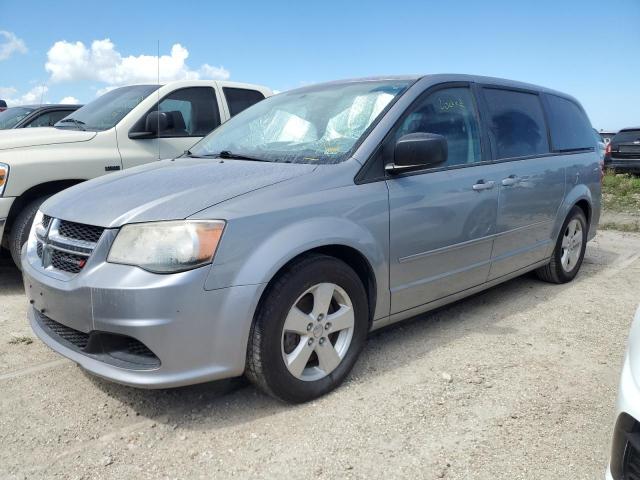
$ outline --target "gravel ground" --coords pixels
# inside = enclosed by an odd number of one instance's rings
[[[347,383],[330,395],[308,404],[291,407],[270,399],[242,381],[223,382],[167,391],[143,391],[115,385],[92,377],[48,349],[34,336],[25,320],[25,303],[19,276],[4,258],[0,263],[0,478],[220,478],[237,477],[319,478],[590,479],[602,478],[607,459],[617,384],[630,322],[637,304],[640,279],[640,235],[604,231],[589,245],[581,274],[571,285],[557,286],[539,282],[530,274],[438,311],[374,334]]]

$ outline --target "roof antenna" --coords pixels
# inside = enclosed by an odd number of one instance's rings
[[[161,153],[160,130],[160,114],[159,116],[160,110],[160,42],[158,38],[157,43],[157,81],[158,85],[157,94],[157,133],[158,155],[158,160],[162,159],[161,158]]]
[[[40,104],[43,104],[44,93],[45,89],[45,84],[44,82],[41,86],[41,93]]]

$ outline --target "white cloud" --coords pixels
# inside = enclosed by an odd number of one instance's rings
[[[0,87],[0,98],[6,101],[9,107],[18,105],[31,104],[48,103],[46,100],[46,96],[49,89],[44,85],[38,85],[21,95],[18,90],[12,87]]]
[[[17,37],[14,33],[2,30],[0,30],[0,61],[5,60],[9,58],[15,53],[23,53],[23,54],[27,52],[27,48],[23,40]]]
[[[113,87],[135,83],[156,83],[158,73],[158,58],[152,55],[122,56],[110,39],[94,40],[89,48],[82,42],[57,41],[47,53],[48,59],[44,67],[50,74],[52,82],[65,82],[85,80],[102,82],[108,86],[98,91],[103,92]],[[205,63],[197,69],[192,69],[186,62],[190,52],[180,44],[173,44],[170,55],[160,55],[160,81],[204,79],[227,79],[231,74],[223,66],[215,67]]]
[[[72,96],[67,96],[63,98],[62,98],[59,103],[62,104],[79,104],[80,102],[78,99]]]

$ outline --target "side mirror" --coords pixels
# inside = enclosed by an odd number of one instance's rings
[[[397,141],[394,150],[394,163],[386,165],[385,170],[391,173],[397,173],[411,169],[434,167],[447,161],[448,151],[447,141],[445,137],[441,135],[428,133],[412,133],[403,136]]]
[[[145,127],[144,131],[130,132],[128,136],[132,139],[145,139],[158,137],[161,133],[169,128],[169,118],[166,112],[151,111],[147,116],[145,120]]]

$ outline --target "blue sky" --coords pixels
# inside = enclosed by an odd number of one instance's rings
[[[166,77],[213,77],[264,84],[279,90],[332,79],[387,74],[455,72],[498,76],[539,84],[570,93],[582,101],[596,129],[616,129],[640,123],[640,0],[525,0],[391,1],[255,2],[73,1],[0,1],[0,97],[22,102],[40,96],[45,87],[44,101],[56,102],[68,96],[87,103],[106,88],[156,75],[145,56],[155,56],[158,39]]]

